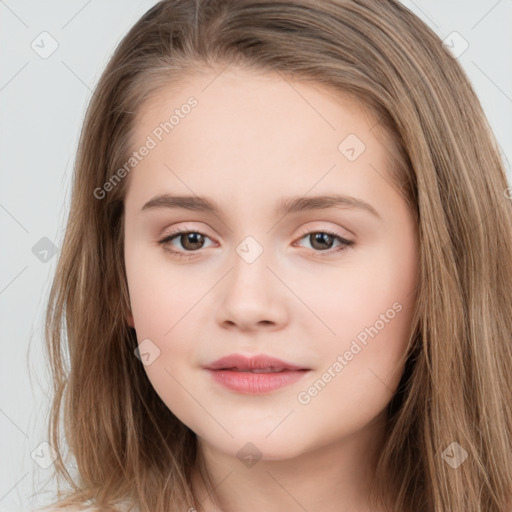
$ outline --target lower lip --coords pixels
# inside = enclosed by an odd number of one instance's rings
[[[229,389],[240,393],[253,394],[264,394],[294,383],[303,378],[305,374],[309,373],[309,370],[293,370],[271,373],[260,373],[244,372],[229,370],[209,370],[213,379],[217,382]]]

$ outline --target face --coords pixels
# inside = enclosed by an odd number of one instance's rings
[[[144,369],[155,390],[172,412],[212,449],[234,456],[250,441],[265,459],[283,459],[318,449],[360,431],[383,415],[404,371],[401,363],[411,329],[418,260],[416,223],[405,201],[392,185],[389,148],[354,101],[314,85],[285,81],[277,76],[230,69],[216,75],[193,75],[186,83],[163,90],[138,114],[134,149],[153,146],[130,173],[125,205],[125,260],[132,314],[129,321],[135,328],[145,361]],[[265,354],[308,371],[287,372],[285,386],[270,389],[279,376],[229,372],[222,374],[239,382],[237,390],[220,383],[220,374],[203,367],[231,353],[249,357]],[[143,208],[152,199],[163,194],[205,199],[219,208],[213,212],[186,201],[161,201]],[[325,203],[309,200],[321,196],[344,196],[360,202]],[[177,112],[171,129],[161,130],[173,111]],[[259,392],[248,388],[259,378]],[[283,209],[299,198],[292,210]]]

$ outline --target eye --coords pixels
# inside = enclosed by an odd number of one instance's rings
[[[194,256],[193,252],[196,252],[203,247],[205,238],[210,238],[205,234],[195,230],[194,231],[178,230],[171,233],[157,242],[161,245],[169,252],[178,257],[190,258]],[[169,248],[170,244],[176,239],[181,244],[185,252],[173,250]]]
[[[314,253],[326,253],[319,256],[328,256],[345,250],[354,244],[354,242],[346,239],[333,232],[326,230],[320,231],[312,231],[308,232],[299,239],[301,240],[305,238],[311,243]],[[334,250],[331,249],[333,242],[337,239],[341,244]]]
[[[157,242],[160,245],[164,246],[165,250],[180,258],[187,258],[194,257],[195,253],[204,247],[205,239],[210,239],[207,235],[199,231],[182,229],[174,231],[169,234]],[[312,245],[312,251],[317,254],[321,252],[320,256],[328,256],[345,250],[354,244],[354,242],[346,239],[328,230],[310,231],[303,234],[299,240],[307,238]],[[171,243],[176,240],[182,245],[181,250],[170,249]],[[332,245],[336,239],[341,243],[337,249],[331,249]]]

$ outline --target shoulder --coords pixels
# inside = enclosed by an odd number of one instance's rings
[[[29,512],[103,512],[98,508],[91,505],[85,505],[85,504],[81,506],[77,505],[64,507],[53,504],[53,505],[42,508],[33,509]],[[120,512],[139,512],[138,508],[129,507],[125,504],[121,504],[117,510]]]
[[[97,507],[89,506],[81,506],[83,507],[76,506],[60,507],[54,504],[54,505],[41,508],[33,509],[29,512],[101,512]]]
[[[96,508],[91,507],[85,508],[79,508],[74,506],[72,507],[64,507],[53,506],[49,507],[34,509],[30,510],[30,512],[101,512]]]

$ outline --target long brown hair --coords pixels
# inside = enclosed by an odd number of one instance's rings
[[[459,63],[430,28],[396,0],[288,0],[279,2],[254,0],[163,0],[151,8],[122,39],[98,82],[88,108],[77,152],[69,219],[48,304],[45,336],[54,385],[54,397],[48,429],[50,443],[58,452],[54,473],[71,485],[52,507],[90,504],[104,512],[125,501],[144,512],[164,512],[201,508],[191,491],[191,469],[198,460],[195,434],[174,416],[154,391],[134,350],[137,346],[136,332],[126,324],[130,307],[123,257],[123,203],[128,179],[119,180],[118,170],[130,159],[136,112],[165,85],[180,82],[187,73],[232,65],[280,74],[283,78],[320,84],[356,98],[373,116],[375,129],[390,136],[390,150],[396,160],[395,177],[417,218],[421,245],[420,268],[414,319],[402,380],[390,403],[386,440],[377,463],[372,499],[376,505],[390,494],[394,512],[504,512],[512,508],[512,203],[498,146],[480,104]],[[61,431],[77,466],[77,476],[69,474],[61,449]],[[468,455],[456,468],[446,462],[455,453]],[[118,180],[101,200],[94,191]]]

